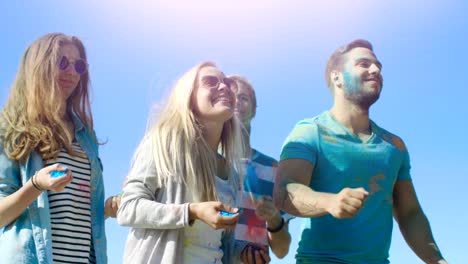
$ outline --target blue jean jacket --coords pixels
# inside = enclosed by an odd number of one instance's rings
[[[11,263],[46,264],[53,263],[50,214],[48,196],[47,192],[43,192],[18,218],[1,230],[0,237],[0,255],[3,263]],[[78,118],[74,117],[73,121],[75,125],[75,137],[90,161],[91,167],[91,196],[92,242],[95,248],[96,263],[107,263],[106,242],[104,216],[104,189],[102,173],[102,165],[98,155],[98,146],[94,132],[89,131]],[[42,158],[37,152],[32,152],[25,161],[11,161],[4,153],[2,144],[0,144],[0,199],[12,194],[22,187],[32,176],[38,170],[42,169],[44,165]]]

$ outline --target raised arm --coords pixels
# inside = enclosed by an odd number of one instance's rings
[[[411,180],[400,180],[395,183],[393,194],[394,205],[393,210],[394,217],[398,223],[401,233],[410,247],[416,254],[421,259],[426,263],[447,263],[443,258],[441,253],[437,246],[433,237],[429,222],[422,209],[418,201],[417,196]]]

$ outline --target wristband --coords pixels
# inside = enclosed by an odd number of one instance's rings
[[[37,174],[37,170],[35,173],[31,178],[31,182],[34,187],[35,188],[40,191],[42,192],[46,190],[39,187],[39,186],[35,181],[35,177]]]
[[[284,223],[284,219],[285,218],[281,217],[281,222],[279,226],[273,229],[272,229],[269,227],[267,227],[268,232],[273,233],[279,232],[283,227],[285,222]]]

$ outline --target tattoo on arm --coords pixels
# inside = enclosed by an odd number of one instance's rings
[[[276,196],[276,206],[281,209],[291,214],[299,216],[323,215],[325,213],[317,207],[317,204],[315,192],[308,187],[302,184],[297,183],[292,181],[283,181],[281,187],[277,189]]]

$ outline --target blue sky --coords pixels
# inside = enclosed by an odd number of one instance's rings
[[[178,76],[200,61],[215,61],[225,73],[245,75],[256,88],[258,100],[257,115],[252,124],[252,141],[256,148],[274,157],[279,158],[282,143],[298,120],[316,115],[331,107],[332,99],[324,81],[323,73],[327,57],[339,46],[359,37],[372,41],[377,56],[383,65],[384,86],[381,98],[371,109],[371,118],[380,125],[403,138],[410,151],[413,179],[420,202],[431,223],[434,235],[445,257],[452,263],[464,263],[465,257],[468,217],[465,194],[468,183],[467,152],[468,143],[463,138],[468,128],[466,99],[468,95],[467,75],[468,5],[464,0],[390,0],[321,1],[213,0],[81,1],[1,1],[0,6],[0,105],[4,104],[23,52],[32,41],[47,32],[61,32],[78,36],[83,40],[88,52],[92,85],[92,108],[98,137],[107,143],[99,149],[104,165],[106,196],[120,192],[122,182],[129,168],[131,157],[144,132],[150,111],[161,99]],[[128,230],[111,219],[106,222],[109,263],[120,263]],[[391,263],[421,263],[405,243],[395,225],[390,256]],[[296,218],[291,225],[293,240],[290,253],[282,262],[275,259],[271,263],[293,263],[302,220]]]

